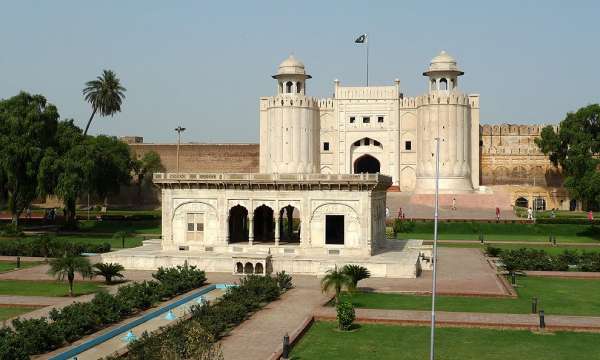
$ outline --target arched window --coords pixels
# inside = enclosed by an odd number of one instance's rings
[[[451,79],[450,84],[449,90],[451,90],[455,88],[456,87],[456,83],[455,79]]]
[[[263,274],[263,267],[262,263],[257,263],[255,266],[255,273],[258,274]]]
[[[527,208],[529,204],[527,199],[523,197],[520,197],[516,199],[515,204],[516,207]]]
[[[444,78],[443,77],[440,81],[440,90],[448,90],[448,84],[446,79]]]
[[[230,209],[229,214],[228,224],[229,230],[229,243],[247,242],[249,239],[248,212],[246,208],[240,205],[236,205]]]
[[[300,214],[299,210],[295,207],[291,205],[287,205],[279,210],[279,231],[280,243],[295,244],[299,244],[300,240],[301,221]]]
[[[302,84],[301,82],[297,82],[296,85],[296,91],[297,93],[301,93]]]
[[[437,80],[433,79],[431,81],[431,90],[434,91],[436,90],[436,81]]]
[[[293,84],[291,81],[288,81],[286,84],[286,93],[290,93],[292,92],[292,88]]]
[[[244,269],[243,268],[243,264],[241,262],[237,262],[236,265],[236,273],[241,274],[242,274]]]

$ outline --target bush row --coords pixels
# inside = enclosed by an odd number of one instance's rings
[[[590,272],[596,272],[600,271],[600,252],[590,252],[574,250],[566,250],[562,253],[557,255],[550,254],[543,250],[526,248],[511,250],[503,250],[499,248],[488,246],[485,252],[490,256],[499,256],[504,266],[508,271],[527,270],[550,271],[567,271],[574,267],[575,271]]]
[[[587,225],[600,226],[600,220],[589,220],[585,218],[540,218],[536,219],[536,224],[562,224],[583,225]]]
[[[151,360],[164,359],[165,350],[175,359],[183,359],[196,358],[200,359],[217,358],[206,355],[220,352],[215,344],[228,330],[244,321],[251,313],[259,309],[267,303],[276,299],[285,291],[292,286],[290,276],[284,273],[278,273],[276,277],[251,275],[245,277],[240,280],[239,286],[229,288],[227,292],[216,302],[193,306],[191,310],[191,319],[183,320],[159,333],[145,334],[138,340],[130,344],[127,359],[134,360],[140,359]],[[196,334],[191,340],[189,334]]]
[[[67,251],[74,254],[89,253],[102,253],[111,251],[111,246],[109,242],[99,243],[77,242],[72,242],[64,239],[52,238],[47,242],[40,237],[28,237],[30,238],[0,240],[0,256],[19,256],[48,257],[55,257],[63,255]]]
[[[103,214],[99,215],[100,219],[104,221],[132,221],[153,220],[161,219],[161,215],[145,214],[133,214],[129,215],[111,214]],[[86,214],[79,214],[76,216],[77,220],[87,220],[88,218]],[[92,217],[95,219],[97,216]]]
[[[206,280],[205,273],[193,266],[184,265],[166,269],[160,268],[153,276],[156,280],[130,284],[120,287],[115,295],[111,295],[105,292],[100,292],[96,294],[92,301],[83,303],[76,302],[59,310],[54,309],[50,312],[49,319],[44,318],[23,320],[17,319],[12,322],[14,330],[7,327],[0,329],[0,359],[29,359],[29,356],[47,352],[73,342],[106,326],[119,321],[126,317],[149,308],[162,300],[166,300],[180,294],[202,286]]]

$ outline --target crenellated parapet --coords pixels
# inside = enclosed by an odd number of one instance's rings
[[[507,124],[496,124],[492,125],[484,125],[480,126],[480,132],[482,136],[490,135],[499,136],[539,136],[543,128],[547,126],[542,124],[538,125],[529,125]],[[557,131],[559,126],[553,125],[551,126]]]
[[[380,86],[356,87],[338,86],[335,87],[335,98],[338,99],[380,100],[391,99],[397,100],[400,96],[398,86]]]
[[[279,95],[265,98],[266,102],[266,106],[269,108],[280,107],[289,107],[296,106],[294,107],[319,108],[320,99],[299,94],[295,94],[294,96]]]

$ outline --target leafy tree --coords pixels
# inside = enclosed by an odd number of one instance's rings
[[[133,160],[133,170],[137,177],[138,196],[141,200],[142,187],[146,179],[156,172],[164,171],[164,167],[161,161],[159,154],[154,151],[149,151],[143,155],[141,159]]]
[[[24,210],[29,207],[34,198],[40,194],[40,189],[38,179],[38,168],[53,145],[59,117],[58,111],[54,105],[49,104],[43,96],[22,92],[16,96],[5,100],[0,100],[0,191],[6,195],[9,209],[11,213],[13,225],[17,226],[19,217]]]
[[[125,97],[124,93],[126,90],[120,83],[120,81],[112,70],[103,70],[102,75],[97,77],[96,80],[88,81],[85,88],[83,90],[84,99],[92,105],[92,113],[89,119],[83,134],[87,135],[88,129],[97,111],[103,116],[112,116],[116,113],[121,111],[122,102]]]
[[[566,118],[561,122],[557,132],[550,126],[543,128],[540,138],[534,140],[543,153],[549,156],[550,161],[556,166],[560,166],[565,178],[564,185],[572,198],[580,199],[589,207],[596,207],[600,201],[600,172],[598,171],[600,163],[600,104],[594,104],[579,109],[574,113],[568,113]]]
[[[91,278],[93,274],[91,264],[87,258],[67,253],[63,256],[50,261],[50,268],[48,272],[51,276],[54,276],[61,280],[67,279],[69,284],[69,296],[74,296],[73,285],[76,273],[78,273],[84,278]]]
[[[94,266],[95,270],[94,271],[94,275],[101,276],[105,278],[106,284],[111,284],[114,277],[123,278],[124,276],[121,272],[125,270],[121,264],[115,263],[96,263]]]
[[[339,270],[336,265],[335,268],[328,270],[325,276],[321,280],[321,287],[323,292],[329,292],[332,288],[335,292],[335,297],[336,305],[339,301],[339,295],[343,287],[347,287],[351,285],[351,279],[340,268]]]
[[[369,278],[371,274],[368,269],[362,266],[353,264],[347,264],[342,268],[342,272],[347,275],[350,279],[350,283],[348,286],[349,290],[354,291],[356,290],[358,282],[361,280]]]

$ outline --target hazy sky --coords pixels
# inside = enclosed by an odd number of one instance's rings
[[[91,110],[80,93],[84,83],[100,74],[103,69],[114,69],[127,89],[123,111],[113,117],[95,119],[90,132],[117,135],[139,135],[149,142],[171,142],[176,138],[175,127],[180,124],[188,129],[184,134],[184,141],[209,142],[258,142],[258,98],[275,94],[274,74],[278,64],[292,52],[304,62],[313,79],[309,80],[307,90],[310,95],[321,97],[331,96],[334,79],[338,78],[343,85],[362,85],[364,81],[364,48],[353,43],[354,37],[365,32],[370,36],[370,84],[391,85],[397,77],[406,96],[416,96],[426,91],[426,81],[422,74],[431,58],[443,49],[455,57],[465,73],[460,83],[463,91],[481,94],[481,123],[557,123],[569,111],[600,100],[600,1],[335,1],[105,1],[50,1],[4,0],[0,14],[0,98],[12,97],[21,90],[42,94],[58,107],[62,118],[73,118],[83,128]]]

